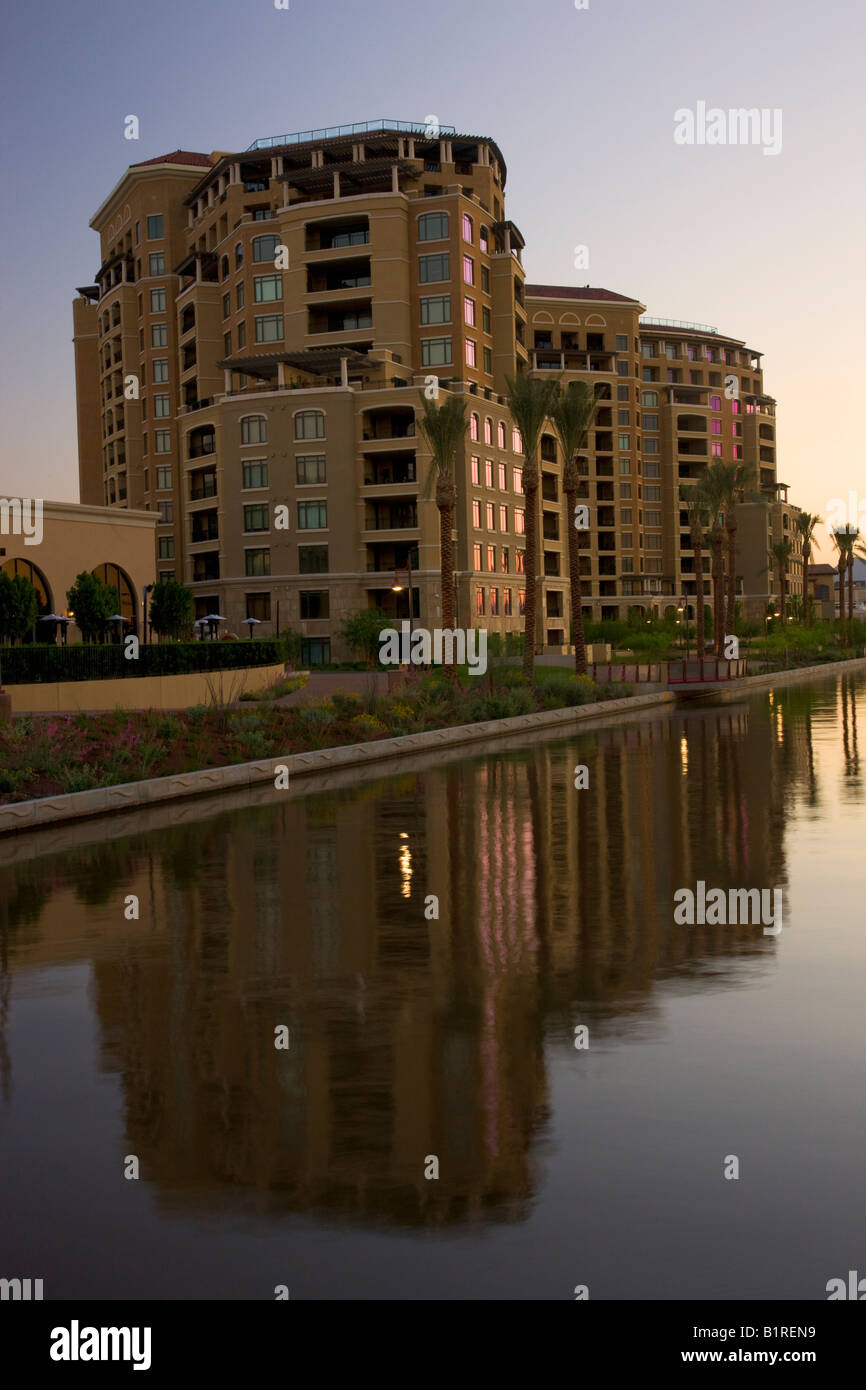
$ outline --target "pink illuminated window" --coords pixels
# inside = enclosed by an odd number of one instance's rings
[[[520,508],[514,508],[514,532],[519,535],[525,534],[525,511]]]
[[[478,456],[471,456],[471,479],[473,484],[477,486],[480,485],[480,461]]]
[[[473,567],[476,572],[480,572],[482,563],[482,547],[480,543],[473,544]]]
[[[498,488],[503,491],[506,490],[507,485],[506,478],[506,466],[503,462],[498,465]]]
[[[722,423],[720,419],[713,419],[711,422],[711,434],[722,434]]]
[[[741,445],[734,445],[733,449],[734,459],[737,460],[742,460],[743,456],[743,449]]]
[[[473,527],[480,530],[481,524],[481,513],[480,509],[481,505],[479,499],[473,499],[472,506],[472,511]]]
[[[470,285],[474,285],[474,262],[471,256],[463,256],[463,276],[464,282]]]
[[[514,468],[512,472],[512,490],[516,493],[523,493],[522,478],[522,470],[518,468]]]
[[[498,447],[503,450],[506,446],[506,432],[504,422],[500,421],[498,423]]]
[[[470,417],[470,438],[476,442],[479,438],[479,416],[473,412]]]
[[[488,458],[485,462],[485,486],[489,488],[493,488],[493,461]]]
[[[470,215],[464,213],[462,216],[462,236],[463,240],[471,244],[473,241],[473,221]]]
[[[493,439],[493,425],[490,417],[485,417],[484,424],[484,442],[489,445],[492,445]]]
[[[508,530],[508,525],[507,506],[503,505],[499,505],[499,525],[500,531],[504,532]]]
[[[485,593],[484,589],[479,587],[476,591],[476,612],[477,616],[485,616]]]
[[[464,317],[465,323],[469,326],[474,327],[476,323],[475,312],[475,301],[468,296],[464,298]]]
[[[512,452],[521,453],[523,452],[521,435],[519,429],[515,426],[512,430]]]
[[[494,504],[489,502],[485,504],[485,511],[486,527],[489,531],[495,529],[494,522]]]
[[[498,588],[492,588],[490,592],[490,611],[492,616],[497,616],[499,611],[498,604]]]
[[[496,555],[495,546],[489,545],[487,548],[487,568],[488,572],[494,572],[496,568]]]
[[[476,363],[476,345],[475,340],[467,339],[465,344],[466,362],[468,366],[475,367]]]
[[[721,410],[721,398],[717,395],[710,396],[710,406],[712,410],[717,411]]]
[[[712,457],[722,457],[722,446],[721,442],[713,442],[711,445],[711,453]]]
[[[740,413],[740,402],[738,399],[734,398],[731,403],[732,413],[736,414]]]

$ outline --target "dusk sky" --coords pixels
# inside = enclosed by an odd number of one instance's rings
[[[734,0],[718,7],[684,0],[593,0],[584,11],[571,0],[441,0],[435,5],[378,0],[292,0],[286,12],[269,0],[156,0],[117,6],[81,0],[69,6],[7,8],[4,26],[4,288],[2,393],[6,424],[0,492],[74,500],[78,497],[71,310],[75,286],[91,283],[101,257],[89,219],[129,165],[174,150],[242,150],[258,137],[382,117],[423,122],[427,117],[497,140],[508,165],[507,211],[525,236],[528,280],[601,286],[640,298],[650,315],[711,324],[764,353],[765,387],[778,401],[778,478],[791,485],[791,501],[826,516],[831,499],[856,491],[866,510],[866,474],[858,440],[863,393],[859,347],[866,320],[864,283],[863,68],[866,10],[848,0]],[[709,107],[781,110],[781,153],[766,155],[760,145],[677,145],[673,113],[701,102]],[[140,118],[140,141],[124,140],[124,116]],[[576,245],[589,246],[589,269],[574,269]],[[815,559],[833,559],[826,543]]]

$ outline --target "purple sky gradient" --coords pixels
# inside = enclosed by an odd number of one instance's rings
[[[602,286],[641,298],[650,315],[709,323],[765,352],[765,387],[779,402],[779,475],[800,505],[825,514],[831,500],[855,490],[866,509],[866,470],[858,441],[863,393],[859,347],[866,325],[863,158],[866,9],[847,0],[734,0],[717,6],[685,0],[591,0],[587,12],[570,0],[441,0],[434,5],[406,0],[292,0],[289,11],[276,11],[272,0],[154,0],[129,6],[81,0],[73,5],[6,9],[2,66],[4,133],[2,396],[5,422],[0,493],[77,499],[71,303],[76,285],[90,283],[99,262],[98,240],[87,222],[129,164],[175,149],[241,149],[258,137],[379,117],[423,121],[427,116],[497,140],[508,164],[507,208],[525,236],[528,280]],[[774,158],[751,146],[677,146],[673,112],[701,101],[716,107],[782,108],[782,151]],[[122,138],[127,113],[140,117],[140,142]],[[589,246],[589,270],[574,269],[574,247]],[[826,543],[816,559],[833,558]]]

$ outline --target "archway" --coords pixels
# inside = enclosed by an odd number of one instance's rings
[[[2,572],[13,578],[17,575],[21,575],[31,583],[37,592],[38,612],[40,616],[53,611],[51,589],[45,576],[39,568],[29,560],[22,558],[11,558],[2,563]]]
[[[111,562],[98,565],[92,569],[91,573],[110,587],[117,590],[119,597],[119,606],[117,611],[126,619],[128,625],[123,629],[127,633],[137,633],[137,602],[134,588],[129,577],[123,569]]]

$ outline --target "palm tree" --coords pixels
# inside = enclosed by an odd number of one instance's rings
[[[788,565],[794,552],[793,543],[788,537],[770,545],[770,554],[772,561],[776,568],[779,581],[780,597],[780,608],[782,623],[786,621],[787,577]]]
[[[545,422],[552,414],[559,391],[559,378],[538,379],[521,373],[514,378],[506,377],[508,407],[521,436],[524,458],[522,473],[522,485],[525,498],[525,528],[526,540],[525,563],[526,598],[525,607],[523,669],[528,678],[532,678],[534,669],[537,595],[539,470],[537,456],[539,440]]]
[[[696,610],[698,638],[697,642],[700,680],[703,681],[704,661],[704,616],[705,608],[704,593],[703,560],[704,529],[707,518],[706,505],[698,487],[687,487],[680,484],[680,499],[686,505],[695,566],[697,602]]]
[[[417,422],[433,456],[424,491],[429,498],[435,478],[435,498],[440,520],[440,584],[443,629],[453,631],[456,627],[454,575],[453,527],[457,496],[455,474],[455,456],[467,427],[465,400],[449,393],[442,405],[436,405],[421,391],[420,396],[423,414]],[[452,679],[456,679],[456,666],[453,660],[445,663],[445,674]],[[451,646],[452,658],[457,643]]]
[[[823,523],[823,518],[816,514],[802,511],[795,516],[795,527],[802,539],[803,590],[804,596],[804,625],[808,628],[811,624],[811,615],[812,607],[809,589],[808,572],[813,544],[818,545],[814,540],[815,529]]]
[[[736,466],[736,476],[729,503],[725,512],[728,550],[727,601],[726,632],[733,634],[735,629],[737,505],[746,501],[765,502],[764,498],[754,491],[756,483],[756,473],[754,465],[741,463]]]
[[[566,501],[566,525],[567,529],[573,639],[575,651],[575,670],[577,674],[586,674],[586,655],[582,611],[578,537],[576,533],[575,516],[577,503],[578,473],[576,454],[583,444],[597,408],[597,398],[587,382],[574,382],[560,391],[551,411],[563,452],[563,491]]]
[[[853,547],[858,534],[857,529],[853,527],[847,526],[833,530],[832,536],[838,551],[839,599],[840,645],[844,646],[846,635],[846,617],[845,584],[849,563],[853,568]]]
[[[724,537],[722,521],[730,505],[736,481],[736,465],[717,462],[710,465],[698,485],[698,492],[710,519],[710,542],[712,551],[714,655],[721,658],[723,648],[725,600],[723,545]]]
[[[849,625],[853,624],[854,618],[854,573],[855,545],[859,538],[859,530],[855,527],[849,527],[848,531],[851,536],[851,543],[848,556],[848,615]]]

